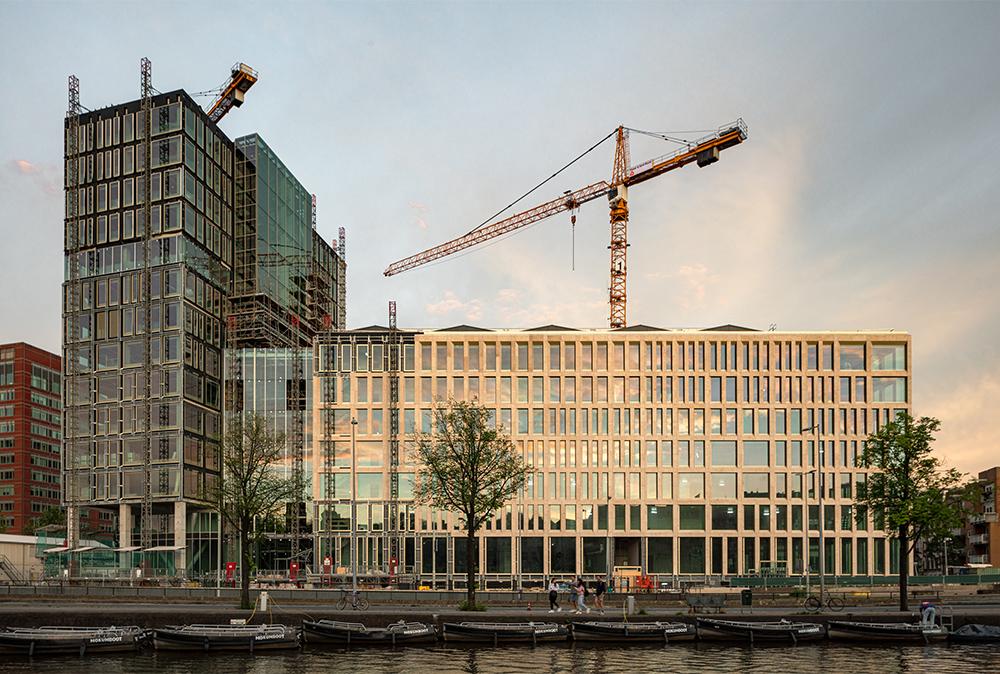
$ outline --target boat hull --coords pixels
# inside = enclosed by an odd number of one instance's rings
[[[446,642],[484,642],[497,644],[502,643],[533,643],[557,641],[566,641],[570,632],[566,626],[548,623],[536,625],[515,626],[498,623],[496,625],[482,624],[473,625],[445,623],[443,627],[443,637]]]
[[[948,633],[945,628],[937,625],[927,628],[920,628],[915,625],[907,623],[857,623],[838,621],[829,621],[828,626],[829,639],[886,643],[886,642],[903,643],[927,643],[931,641],[938,641],[948,638]]]
[[[955,643],[975,644],[994,643],[1000,643],[1000,627],[990,625],[968,624],[949,634],[949,640]]]
[[[782,623],[722,621],[699,618],[697,622],[697,634],[699,639],[730,640],[741,640],[753,643],[772,643],[795,644],[805,641],[812,641],[825,638],[826,634],[823,626],[815,623]]]
[[[133,631],[123,632],[115,631],[82,633],[36,630],[13,630],[0,633],[0,653],[36,656],[51,654],[78,654],[132,652],[140,650],[148,639],[148,633],[137,628]]]
[[[628,642],[645,642],[668,643],[678,641],[690,641],[695,639],[696,633],[693,625],[682,623],[624,623],[602,622],[574,622],[572,626],[572,636],[575,641]]]
[[[388,628],[373,628],[353,629],[341,627],[332,622],[316,621],[303,621],[303,637],[309,643],[320,643],[344,645],[360,645],[389,646],[407,644],[436,642],[437,634],[434,627],[420,623],[419,624],[392,626]]]
[[[153,637],[154,647],[158,650],[201,651],[237,651],[254,652],[262,650],[286,650],[300,648],[298,631],[293,628],[264,632],[238,631],[228,634],[223,630],[206,631],[201,633],[195,630],[174,628],[155,629]]]

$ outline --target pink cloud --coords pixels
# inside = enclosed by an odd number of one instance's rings
[[[420,229],[425,230],[429,227],[422,215],[430,209],[427,205],[416,202],[410,202],[408,205],[410,209],[414,211],[415,222]]]
[[[26,159],[15,159],[10,162],[9,166],[16,175],[25,176],[44,192],[51,195],[59,194],[62,190],[62,181],[61,170],[56,166],[41,164],[36,164]]]
[[[39,171],[38,167],[26,160],[20,159],[14,160],[14,164],[18,171],[23,174],[33,174]]]

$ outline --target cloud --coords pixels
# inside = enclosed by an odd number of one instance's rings
[[[25,176],[37,187],[47,194],[56,195],[62,191],[62,180],[61,169],[57,166],[45,164],[39,164],[23,159],[14,159],[9,162],[9,169],[16,176]]]
[[[429,209],[427,205],[417,202],[410,202],[408,205],[410,209],[414,211],[414,216],[417,226],[422,230],[428,229],[428,225],[423,216]]]
[[[707,304],[706,299],[711,288],[715,287],[719,281],[719,276],[713,272],[705,265],[699,262],[694,264],[682,265],[674,272],[658,271],[644,274],[645,279],[651,281],[663,280],[667,281],[676,280],[675,300],[679,307],[686,310],[702,308]],[[725,302],[721,297],[719,302]]]
[[[482,303],[477,297],[463,302],[454,291],[446,290],[442,299],[425,305],[425,311],[429,314],[435,316],[446,316],[454,314],[460,314],[464,320],[475,321],[482,318]]]

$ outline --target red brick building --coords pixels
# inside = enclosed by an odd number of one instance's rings
[[[60,356],[24,343],[0,344],[0,529],[10,533],[21,534],[48,509],[60,505],[61,412],[62,408]]]

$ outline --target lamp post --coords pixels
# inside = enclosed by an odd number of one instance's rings
[[[608,589],[610,589],[612,578],[612,567],[614,559],[611,544],[612,513],[610,488],[607,494],[607,538],[606,542],[607,554],[607,562],[606,567],[607,583]]]
[[[824,450],[822,445],[817,438],[818,450],[818,469],[809,473],[818,472],[817,487],[819,491],[818,507],[819,568],[820,582],[820,600],[823,601],[826,594],[825,585],[825,577],[826,573],[825,564],[824,529],[825,512],[823,503],[825,486]],[[802,433],[813,431],[814,437],[818,435],[819,424],[815,424],[802,430]],[[805,518],[808,522],[808,512]]]
[[[356,443],[356,435],[357,419],[352,417],[351,422],[351,541],[350,546],[351,554],[352,588],[353,593],[357,594],[357,570],[358,562],[357,539],[357,527],[356,523],[357,519],[357,500]]]

